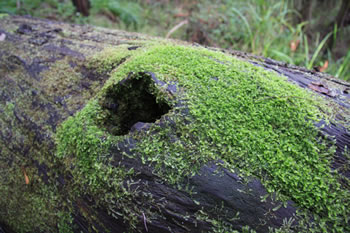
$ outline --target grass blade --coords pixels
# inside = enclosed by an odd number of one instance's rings
[[[335,77],[338,77],[336,78],[343,76],[343,72],[347,71],[346,70],[346,68],[350,67],[350,49],[349,49],[345,58],[343,62],[337,71]]]
[[[304,33],[304,42],[305,46],[304,44],[305,50],[305,66],[308,67],[309,61],[309,52],[308,39],[306,35]]]
[[[233,8],[230,9],[242,19],[247,30],[249,35],[250,41],[252,48],[252,50],[254,46],[252,45],[254,44],[252,40],[253,40],[252,32],[249,24],[245,16],[237,9],[233,7]]]
[[[321,41],[313,55],[311,60],[308,64],[307,68],[310,69],[313,67],[314,63],[320,52],[323,47],[328,39],[332,34],[334,32],[331,32],[327,34],[325,38]]]
[[[271,52],[277,56],[278,60],[282,60],[290,64],[294,64],[293,59],[291,57],[284,53],[277,50],[272,50]]]

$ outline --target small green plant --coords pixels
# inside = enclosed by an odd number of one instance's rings
[[[312,56],[311,61],[307,62],[306,66],[309,70],[310,69],[313,67],[317,57],[319,56],[319,54],[324,46],[326,42],[332,34],[332,32],[331,32],[327,34],[320,43],[317,43],[318,45]],[[310,52],[306,53],[309,54],[309,53]]]
[[[31,15],[35,17],[42,17],[60,20],[71,21],[73,17],[79,17],[75,15],[75,9],[71,1],[67,0],[62,1],[50,0],[46,1],[36,0],[30,1],[32,0],[10,0],[8,1],[4,1],[0,2],[0,13],[16,14],[21,15]]]
[[[133,26],[135,30],[136,29],[137,29],[141,21],[140,16],[141,12],[141,8],[139,4],[135,2],[125,1],[126,0],[121,1],[113,0],[112,1],[108,0],[91,0],[92,8],[92,12],[90,12],[94,15],[107,11],[118,18],[127,27]],[[92,18],[91,23],[93,23],[93,19]]]
[[[340,59],[340,65],[335,74],[335,77],[338,77],[346,80],[350,80],[350,49],[349,49],[346,56]]]

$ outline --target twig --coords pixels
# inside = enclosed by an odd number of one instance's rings
[[[177,30],[183,26],[183,25],[188,24],[188,20],[187,19],[180,22],[180,23],[175,26],[167,33],[166,38],[169,38],[171,35],[172,34]]]
[[[144,224],[146,231],[147,233],[148,231],[147,224],[147,220],[145,215],[142,211],[143,216]]]

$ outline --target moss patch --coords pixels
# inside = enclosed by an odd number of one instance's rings
[[[349,192],[341,189],[336,172],[330,169],[330,160],[334,154],[334,148],[329,149],[328,141],[320,136],[313,122],[324,117],[319,109],[323,107],[323,101],[310,93],[290,83],[278,75],[221,53],[181,46],[160,44],[156,46],[146,46],[134,53],[124,48],[103,53],[93,59],[101,69],[110,68],[111,64],[118,63],[126,53],[130,53],[126,61],[115,70],[97,97],[91,101],[85,108],[62,124],[57,133],[57,157],[64,160],[69,171],[74,175],[76,184],[83,184],[88,187],[87,192],[104,195],[95,198],[106,203],[117,199],[120,208],[124,209],[123,216],[130,221],[142,211],[140,206],[127,207],[131,197],[138,194],[126,189],[123,180],[132,179],[133,171],[108,165],[112,160],[109,151],[110,147],[127,138],[133,138],[138,141],[131,156],[140,157],[144,164],[152,167],[154,172],[166,182],[176,185],[185,178],[197,174],[201,166],[210,161],[222,160],[227,169],[239,169],[244,175],[253,175],[260,178],[270,193],[277,193],[277,197],[282,200],[292,199],[300,206],[312,212],[319,228],[325,227],[328,223],[330,228],[338,230],[350,229],[346,223],[349,215]],[[101,103],[110,97],[110,90],[128,76],[131,72],[153,72],[163,83],[175,82],[178,88],[177,101],[183,101],[186,105],[176,105],[166,116],[172,124],[160,126],[158,120],[147,132],[138,132],[125,136],[117,136],[100,126],[106,117],[106,112]],[[152,93],[158,98],[165,98],[163,91]],[[112,190],[114,195],[107,197]]]

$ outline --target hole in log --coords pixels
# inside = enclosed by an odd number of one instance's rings
[[[170,106],[163,100],[157,99],[154,94],[157,86],[149,73],[141,73],[135,74],[131,73],[128,77],[110,88],[106,93],[106,97],[103,101],[102,106],[106,114],[104,121],[104,125],[108,132],[114,135],[124,135],[128,134],[133,126],[140,123],[152,123],[161,118],[161,116],[169,112]]]

